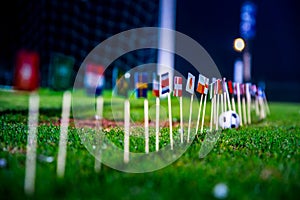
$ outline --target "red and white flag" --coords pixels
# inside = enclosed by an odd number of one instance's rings
[[[209,78],[206,78],[205,82],[204,93],[206,96],[208,93],[208,92],[209,88],[208,90],[209,84]]]
[[[190,93],[190,94],[194,94],[194,88],[195,80],[195,76],[190,73],[188,73],[188,76],[186,86],[186,91]]]
[[[201,74],[199,74],[198,84],[197,87],[196,91],[201,94],[204,94],[205,87],[206,77]]]
[[[153,84],[152,82],[153,85],[152,92],[155,97],[159,97],[159,85],[156,74],[154,72],[153,77]]]
[[[182,95],[182,77],[176,76],[174,78],[174,88],[173,95],[177,97],[181,97]]]

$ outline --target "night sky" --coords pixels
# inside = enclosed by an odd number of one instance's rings
[[[252,78],[254,82],[265,82],[267,91],[269,90],[270,98],[275,101],[300,101],[300,66],[299,61],[300,45],[300,16],[299,12],[300,8],[299,3],[295,0],[257,0],[253,2],[257,5],[256,28],[256,37],[251,41],[252,65]],[[234,38],[240,37],[240,31],[239,27],[240,21],[240,7],[244,1],[240,0],[222,1],[215,0],[209,1],[191,1],[177,0],[177,18],[176,29],[181,32],[191,37],[197,41],[205,48],[217,65],[222,75],[229,78],[233,78],[233,68],[235,59],[242,55],[234,51],[232,47]]]
[[[299,64],[300,42],[300,10],[299,1],[295,0],[252,0],[257,4],[256,29],[256,37],[251,41],[252,65],[252,82],[258,82],[262,81],[266,83],[266,90],[270,99],[276,101],[295,101],[300,102],[300,68]],[[192,38],[205,48],[218,67],[222,75],[229,79],[233,79],[233,71],[234,61],[242,55],[233,50],[233,43],[234,39],[240,36],[239,28],[240,20],[240,8],[243,2],[242,0],[231,0],[227,1],[217,0],[206,1],[192,0],[177,0],[176,21],[176,30],[183,33]],[[7,60],[12,59],[16,48],[18,47],[17,40],[21,33],[19,28],[20,24],[18,13],[14,3],[10,3],[9,7],[1,6],[0,23],[1,27],[0,40],[0,74],[3,75],[3,70],[7,69]],[[43,15],[43,13],[35,9],[35,13],[31,16],[35,19],[37,13]],[[25,14],[33,13],[29,9]],[[152,14],[157,16],[157,12]]]

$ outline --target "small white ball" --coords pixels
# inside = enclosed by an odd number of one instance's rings
[[[227,197],[228,193],[228,188],[226,184],[222,183],[217,183],[219,184],[216,184],[213,190],[214,197],[218,198],[219,199],[223,199]]]

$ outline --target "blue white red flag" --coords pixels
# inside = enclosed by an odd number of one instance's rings
[[[161,75],[161,83],[162,89],[161,93],[163,94],[168,93],[170,92],[169,81],[169,73],[167,73],[169,72],[165,73]]]

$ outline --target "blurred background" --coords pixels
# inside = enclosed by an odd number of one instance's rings
[[[45,0],[27,1],[16,0],[7,2],[2,2],[0,16],[0,87],[8,87],[23,83],[18,76],[24,57],[36,66],[38,75],[36,79],[39,87],[50,87],[54,89],[66,89],[72,86],[76,73],[84,59],[93,48],[106,39],[122,31],[134,28],[150,26],[159,26],[160,6],[160,0],[140,0],[136,1],[110,0],[75,0],[71,1]],[[254,0],[250,1],[255,5],[255,11],[249,36],[241,33],[242,20],[246,18],[241,15],[243,6],[246,1],[241,0],[219,1],[175,0],[175,30],[183,33],[195,40],[204,47],[215,62],[223,76],[229,79],[234,79],[234,70],[235,62],[239,59],[243,59],[243,52],[236,51],[233,47],[234,39],[241,37],[246,38],[246,49],[251,55],[251,82],[265,84],[267,97],[271,101],[281,101],[300,102],[300,70],[298,58],[300,51],[300,29],[299,2],[295,0]],[[125,71],[140,64],[157,62],[157,52],[154,48],[140,51],[135,51],[121,57],[112,63],[110,68],[105,72],[106,83],[104,87],[111,88],[111,79],[115,66]],[[180,69],[187,64],[182,59],[175,57],[174,67]],[[22,70],[26,74],[29,70]]]

